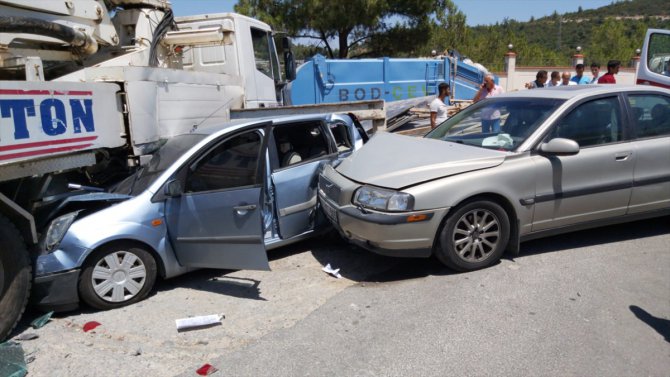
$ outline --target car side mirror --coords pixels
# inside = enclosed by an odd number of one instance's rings
[[[182,195],[183,191],[180,181],[176,179],[173,179],[168,181],[164,187],[164,193],[166,197],[178,197]]]
[[[578,143],[574,140],[562,138],[553,138],[549,142],[541,144],[539,149],[542,154],[548,155],[565,156],[574,155],[578,153],[580,148]]]

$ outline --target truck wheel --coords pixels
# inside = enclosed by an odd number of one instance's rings
[[[157,274],[156,262],[151,253],[133,244],[114,244],[96,250],[88,259],[84,266],[79,283],[79,292],[82,300],[92,307],[104,310],[122,307],[139,301],[145,298],[153,287]]]
[[[8,219],[0,214],[0,342],[8,336],[22,316],[27,304],[32,281],[30,260],[26,245],[20,233]]]
[[[490,266],[500,259],[508,243],[510,230],[509,219],[504,209],[496,203],[485,200],[466,202],[457,207],[449,217],[438,235],[439,241],[435,254],[440,261],[448,267],[457,271],[470,271]]]

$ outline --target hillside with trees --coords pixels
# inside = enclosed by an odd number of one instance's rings
[[[296,58],[307,58],[317,52],[330,57],[343,58],[378,57],[410,57],[429,56],[432,49],[441,52],[454,49],[493,70],[501,70],[508,44],[513,44],[517,57],[517,64],[524,66],[569,66],[571,57],[577,47],[581,47],[587,63],[595,60],[604,64],[611,59],[619,59],[626,65],[642,42],[647,28],[659,28],[670,29],[670,1],[652,0],[617,1],[598,9],[584,10],[580,7],[573,12],[553,15],[524,22],[508,19],[494,25],[466,27],[467,16],[450,0],[358,0],[323,2],[316,0],[239,0],[235,11],[263,20],[278,30],[285,30],[292,38],[312,39],[320,42],[315,46],[295,46]]]

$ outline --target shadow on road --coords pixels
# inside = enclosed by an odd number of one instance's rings
[[[168,291],[177,288],[190,288],[196,290],[205,291],[218,294],[246,299],[266,301],[266,299],[260,296],[260,291],[259,287],[260,281],[253,279],[228,276],[227,274],[232,270],[204,269],[195,271],[170,279],[157,281],[153,291],[149,296],[161,291]]]
[[[670,320],[662,318],[655,317],[643,309],[634,305],[629,306],[629,308],[633,313],[636,317],[651,327],[661,335],[665,338],[665,341],[670,343]]]
[[[334,268],[339,268],[343,277],[360,282],[390,282],[420,278],[432,275],[446,275],[455,273],[445,267],[433,258],[395,258],[382,256],[353,245],[349,244],[334,231],[323,237],[309,241],[309,246],[314,257],[324,266],[329,263]]]

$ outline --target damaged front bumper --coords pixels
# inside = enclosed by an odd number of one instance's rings
[[[340,195],[349,198],[358,185],[341,176],[337,177],[322,177],[328,182],[329,187],[325,188],[320,187],[318,192],[321,206],[326,216],[345,239],[363,248],[382,255],[398,257],[429,257],[432,253],[434,241],[442,219],[446,216],[449,208],[394,213],[382,212],[358,208],[351,204],[340,205],[336,201]],[[337,186],[337,190],[332,189]]]
[[[80,269],[73,270],[35,277],[33,284],[33,288],[30,300],[31,304],[42,310],[66,311],[77,309],[79,305],[78,290],[78,284]]]

